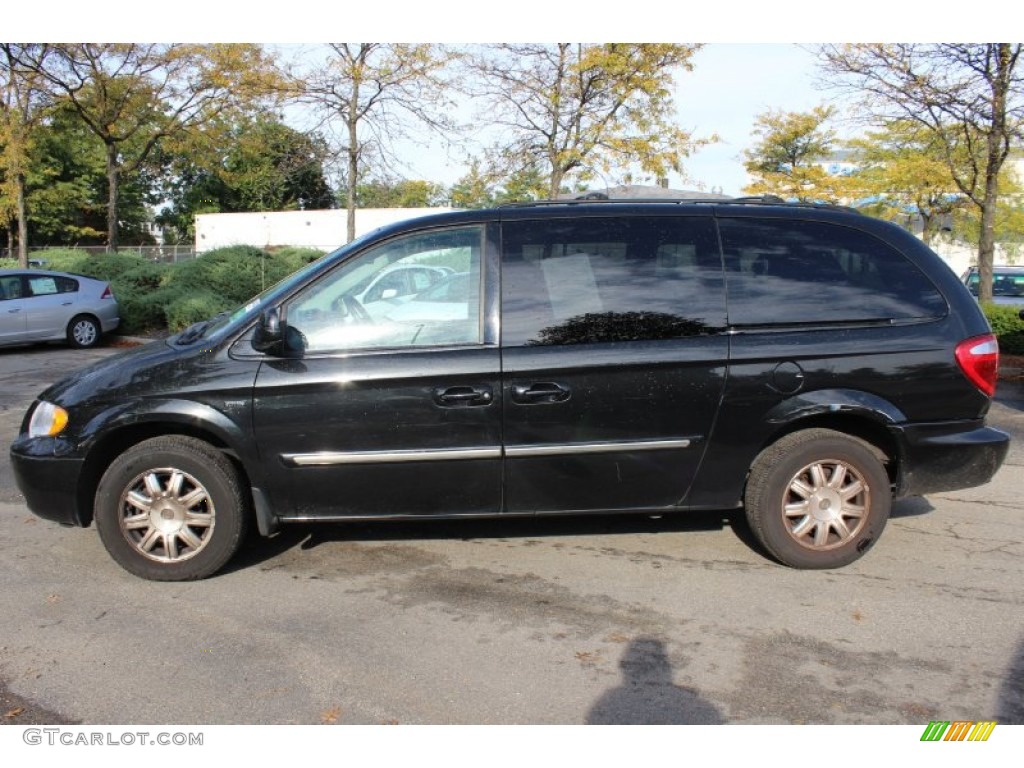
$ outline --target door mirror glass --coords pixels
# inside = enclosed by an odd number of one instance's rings
[[[283,351],[284,332],[283,325],[278,308],[274,307],[266,310],[261,314],[252,342],[252,346],[256,351],[267,354],[278,355]]]

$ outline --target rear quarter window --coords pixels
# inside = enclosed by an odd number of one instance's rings
[[[869,234],[853,228],[825,222],[743,218],[719,220],[726,270],[729,321],[734,325],[841,323],[938,318],[946,313],[946,301],[925,274],[896,249]]]

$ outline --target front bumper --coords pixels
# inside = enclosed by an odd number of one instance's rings
[[[977,422],[893,426],[900,449],[900,469],[895,489],[897,497],[963,489],[985,484],[991,480],[1001,466],[1008,453],[1010,440],[1009,435],[997,429],[986,427]]]
[[[56,456],[52,447],[47,450],[46,442],[53,443],[53,438],[22,439],[15,442],[10,451],[10,458],[17,486],[25,498],[28,508],[39,517],[66,525],[87,526],[91,521],[91,510],[83,510],[78,501],[78,488],[84,462],[81,458]]]

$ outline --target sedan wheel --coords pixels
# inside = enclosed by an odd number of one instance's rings
[[[79,315],[72,319],[67,328],[67,339],[70,345],[80,348],[87,348],[95,346],[100,341],[101,329],[96,319],[83,315]]]

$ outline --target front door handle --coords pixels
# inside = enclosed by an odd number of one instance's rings
[[[521,404],[549,404],[565,402],[571,396],[571,391],[568,386],[554,382],[537,382],[526,385],[513,385],[512,390],[512,398],[514,402]]]
[[[489,405],[493,400],[493,392],[489,386],[454,386],[453,387],[439,388],[434,390],[434,402],[444,407],[460,407],[483,406]]]

